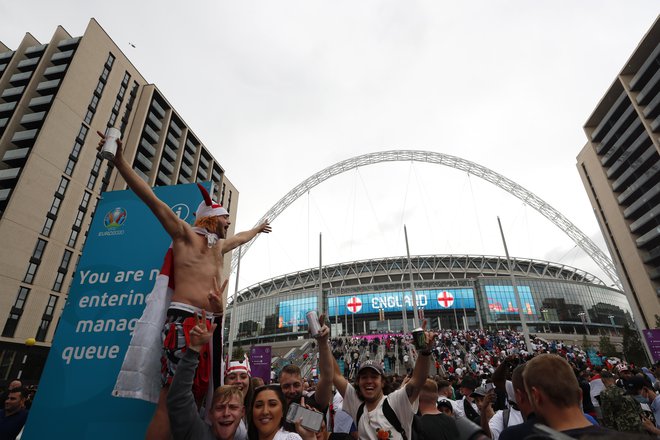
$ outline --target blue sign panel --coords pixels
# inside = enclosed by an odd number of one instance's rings
[[[512,286],[490,285],[484,286],[487,298],[489,310],[491,314],[518,314],[518,309],[515,294]],[[517,287],[523,308],[523,313],[529,315],[537,314],[532,294],[529,286],[522,285]]]
[[[113,387],[136,323],[141,314],[171,240],[156,218],[132,191],[117,191],[104,194],[97,207],[88,235],[53,342],[23,436],[24,440],[51,438],[74,439],[93,438],[97,440],[142,439],[156,406],[144,401],[111,397]],[[156,195],[172,208],[183,220],[193,223],[193,213],[200,200],[200,193],[195,184],[155,188]]]
[[[328,310],[330,315],[361,314],[378,313],[381,308],[385,313],[397,311],[401,311],[404,304],[409,311],[413,310],[411,291],[391,291],[348,296],[332,297],[328,298]],[[458,289],[439,289],[417,290],[415,295],[418,308],[426,310],[464,309],[475,309],[475,302],[473,288],[460,288]]]

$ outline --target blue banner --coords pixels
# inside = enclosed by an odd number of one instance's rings
[[[390,312],[401,311],[404,303],[408,311],[413,311],[411,291],[391,291],[348,296],[332,297],[328,298],[328,309],[330,316],[341,315],[378,313],[381,308],[386,313]],[[475,309],[474,290],[470,288],[461,288],[459,289],[439,289],[417,290],[415,296],[418,308],[426,310],[464,309]]]
[[[144,401],[111,397],[112,391],[136,322],[141,314],[171,240],[151,211],[130,191],[117,191],[103,194],[97,206],[85,244],[39,385],[39,389],[23,436],[24,440],[49,438],[111,440],[143,439],[146,428],[153,414],[155,405]],[[201,199],[199,191],[195,184],[154,188],[156,195],[173,209],[181,218],[190,223],[194,221],[193,213]]]

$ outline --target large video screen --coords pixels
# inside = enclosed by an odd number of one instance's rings
[[[518,314],[518,309],[514,291],[512,286],[486,285],[485,290],[487,298],[489,311],[492,314]],[[524,314],[531,315],[536,314],[535,304],[529,286],[522,285],[517,287],[520,297]]]
[[[390,291],[384,292],[333,297],[328,297],[328,311],[331,316],[339,315],[378,313],[381,308],[386,312],[401,311],[404,304],[409,311],[413,311],[411,291]],[[415,295],[418,308],[426,310],[465,309],[475,309],[475,302],[473,288],[460,288],[458,289],[435,289],[417,290]]]
[[[281,301],[279,305],[278,328],[293,327],[307,325],[306,320],[306,313],[311,310],[318,310],[317,306],[318,304],[316,295],[309,297],[286,301]]]

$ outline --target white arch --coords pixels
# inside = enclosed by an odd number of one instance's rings
[[[463,171],[487,181],[503,189],[521,200],[539,212],[559,228],[590,256],[621,291],[622,287],[611,260],[580,230],[562,214],[540,198],[520,185],[504,176],[481,165],[458,157],[436,152],[415,150],[391,150],[366,154],[347,159],[334,164],[314,174],[296,186],[267,211],[257,223],[257,225],[267,219],[272,221],[285,209],[302,195],[312,188],[332,177],[357,167],[375,164],[383,162],[410,161],[424,162],[448,166]],[[243,245],[241,253],[243,257],[258,236]],[[236,251],[232,257],[231,272],[235,270],[238,260],[238,255]]]

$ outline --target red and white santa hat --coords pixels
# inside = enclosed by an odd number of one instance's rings
[[[197,185],[201,192],[204,199],[199,205],[195,213],[196,218],[219,216],[229,215],[228,211],[220,204],[212,200],[208,192],[201,184],[197,183]]]
[[[251,376],[251,372],[249,362],[247,358],[242,361],[236,360],[230,361],[228,366],[225,372],[225,376],[226,376],[232,373],[238,373],[245,372]]]

